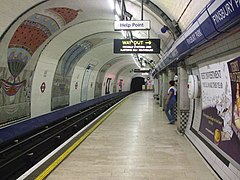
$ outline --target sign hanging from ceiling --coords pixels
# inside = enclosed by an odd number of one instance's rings
[[[139,53],[146,54],[159,54],[160,52],[160,39],[131,39],[133,40],[127,39],[114,39],[114,53],[123,54]]]
[[[114,30],[150,30],[150,21],[142,20],[144,21],[115,21],[114,24]]]
[[[138,73],[150,73],[150,69],[144,69],[146,70],[140,69],[134,69],[133,72]]]

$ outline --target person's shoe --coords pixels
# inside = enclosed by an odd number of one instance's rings
[[[170,120],[169,124],[175,124],[175,120],[171,121]]]

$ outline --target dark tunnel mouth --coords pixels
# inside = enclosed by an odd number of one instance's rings
[[[142,89],[142,85],[144,85],[145,84],[144,79],[143,77],[136,77],[132,79],[130,91],[132,92],[136,92],[144,90]]]

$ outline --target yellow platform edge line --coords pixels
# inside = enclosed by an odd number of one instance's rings
[[[126,99],[125,99],[116,106],[109,112],[97,123],[91,128],[82,136],[70,147],[61,155],[51,164],[39,175],[34,179],[37,180],[42,180],[47,176],[63,161],[77,146],[93,132],[100,124],[116,110]]]

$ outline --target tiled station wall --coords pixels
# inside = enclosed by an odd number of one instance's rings
[[[193,144],[202,155],[209,164],[219,175],[222,179],[226,179],[236,180],[240,179],[240,165],[233,161],[229,159],[226,154],[222,153],[221,150],[213,146],[216,146],[207,140],[209,139],[204,138],[199,131],[202,114],[202,104],[201,97],[190,101],[190,111],[189,118],[185,134],[187,137]],[[186,64],[192,68],[188,68],[189,74],[198,75],[199,77],[199,67],[210,65],[215,63],[227,61],[236,58],[240,56],[240,33],[238,29],[236,32],[229,33],[229,35],[221,39],[221,37],[217,39],[212,42],[211,46],[204,48],[195,55],[186,60]],[[223,159],[219,158],[219,151],[224,158]],[[240,155],[240,148],[239,153]]]

